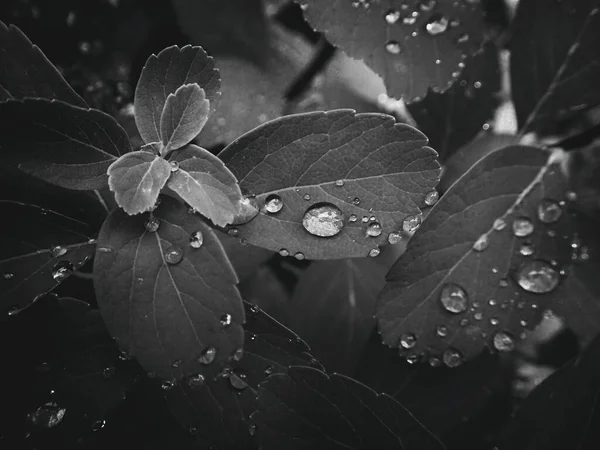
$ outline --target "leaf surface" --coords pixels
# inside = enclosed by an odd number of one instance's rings
[[[264,125],[239,138],[222,151],[219,156],[238,178],[241,188],[255,195],[262,212],[247,224],[238,227],[240,236],[250,243],[276,251],[284,249],[291,255],[300,253],[308,259],[330,259],[367,256],[370,251],[387,242],[389,233],[403,230],[403,222],[407,217],[419,214],[426,194],[432,191],[438,182],[440,171],[435,152],[426,146],[427,140],[419,131],[407,125],[394,123],[393,117],[381,114],[356,114],[351,110],[338,110],[325,113],[319,112],[288,116]],[[336,235],[326,238],[310,234],[303,226],[303,217],[310,207],[323,204],[332,205],[343,214],[343,229]],[[280,197],[284,204],[278,213],[269,213],[264,207],[266,199],[272,194]],[[367,224],[361,220],[366,217],[368,223],[373,216],[383,229],[379,236],[366,237]]]
[[[149,211],[155,206],[160,192],[167,182],[171,173],[171,166],[168,161],[151,152],[145,151],[135,151],[122,156],[108,168],[110,190],[114,192],[117,204],[129,215],[133,215]]]
[[[237,279],[220,243],[210,228],[199,218],[189,213],[181,203],[167,197],[163,199],[151,218],[145,216],[129,216],[119,209],[111,213],[100,232],[94,266],[96,294],[101,311],[111,335],[115,337],[121,349],[136,358],[147,371],[167,380],[179,379],[193,373],[216,374],[243,343],[243,331],[241,327],[244,317],[240,296],[235,286]],[[217,353],[206,358],[200,358],[212,352],[211,347]],[[230,324],[224,326],[221,320]]]
[[[79,190],[101,189],[107,185],[107,170],[110,164],[120,156],[131,150],[127,134],[112,117],[98,110],[80,108],[57,100],[51,101],[43,99],[27,99],[0,103],[0,144],[3,160],[27,173],[50,183],[70,189]]]

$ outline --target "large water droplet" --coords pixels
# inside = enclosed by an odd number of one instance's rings
[[[547,263],[541,260],[534,260],[525,264],[517,273],[517,283],[526,291],[534,293],[546,293],[552,291],[558,286],[560,279],[559,273]]]
[[[329,237],[337,235],[343,228],[344,224],[344,218],[341,210],[334,205],[327,203],[320,203],[310,207],[306,212],[302,220],[303,227],[310,233],[313,235],[321,237]]]
[[[70,276],[74,272],[74,267],[72,263],[68,261],[64,260],[54,265],[52,272],[52,276],[55,281],[61,282]]]
[[[405,349],[410,349],[415,347],[417,340],[417,339],[414,333],[406,333],[401,336],[400,343],[401,347]]]
[[[198,359],[199,362],[203,364],[209,364],[213,362],[216,356],[217,350],[213,347],[208,347],[203,351],[201,355]]]
[[[458,285],[454,283],[446,283],[441,290],[440,300],[442,305],[446,311],[456,314],[462,313],[468,309],[468,297],[466,291]]]
[[[391,40],[393,41],[389,41],[385,44],[385,48],[387,52],[391,54],[396,55],[400,54],[402,50],[402,48],[399,42],[397,41]]]
[[[247,388],[248,386],[245,380],[246,376],[243,374],[230,373],[232,374],[229,377],[229,381],[232,387],[238,390],[243,390]]]
[[[504,352],[512,351],[515,345],[514,340],[509,334],[503,331],[500,331],[494,334],[493,341],[493,345],[496,350]]]
[[[524,237],[528,236],[532,234],[534,230],[534,226],[532,222],[526,217],[517,217],[513,222],[513,232],[515,236],[520,237]]]
[[[160,224],[160,220],[152,215],[145,223],[145,227],[147,231],[152,232],[156,232],[159,228]]]
[[[403,230],[408,233],[412,233],[416,231],[419,227],[421,224],[422,219],[420,215],[412,215],[406,217],[403,222]]]
[[[400,232],[396,231],[392,231],[388,236],[388,242],[393,245],[396,244],[400,243],[402,239],[402,236]]]
[[[28,415],[28,418],[34,425],[45,428],[52,428],[58,425],[63,419],[67,409],[59,407],[55,402],[48,402],[43,405],[33,412]]]
[[[193,233],[192,233],[190,237],[190,246],[195,249],[196,249],[200,248],[203,244],[203,235],[201,231],[197,231]]]
[[[280,196],[274,194],[270,194],[265,200],[265,208],[269,213],[274,214],[280,212],[283,207],[284,203]]]
[[[388,11],[385,15],[385,20],[388,24],[392,25],[396,23],[400,18],[400,12],[397,10],[393,9]]]
[[[426,23],[425,28],[428,34],[435,36],[443,33],[447,30],[449,23],[448,19],[441,14],[437,13],[431,16],[430,20]]]
[[[177,247],[173,246],[165,252],[165,259],[168,264],[170,264],[175,265],[180,263],[183,259],[183,251]]]
[[[454,368],[462,364],[462,357],[461,353],[457,350],[452,348],[447,348],[443,353],[443,361],[445,365],[451,368]]]
[[[51,254],[53,258],[64,256],[67,252],[68,251],[67,248],[60,246],[53,246],[51,250]]]
[[[488,248],[489,244],[489,236],[486,234],[482,234],[474,243],[472,247],[475,251],[479,252],[483,251]]]
[[[232,322],[232,318],[231,314],[226,313],[221,316],[220,321],[221,326],[226,327],[230,326]]]
[[[425,195],[424,202],[427,206],[433,206],[439,199],[439,193],[435,190],[429,192]]]
[[[366,231],[366,235],[369,237],[376,237],[380,236],[382,232],[382,228],[380,224],[377,222],[371,222],[367,227]]]
[[[538,206],[538,218],[544,223],[554,223],[558,221],[562,215],[562,209],[558,202],[554,200],[550,199],[542,199]]]

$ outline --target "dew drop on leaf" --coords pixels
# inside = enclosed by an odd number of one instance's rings
[[[311,206],[305,213],[302,220],[303,227],[312,235],[322,237],[331,237],[336,235],[343,229],[344,223],[344,218],[341,210],[332,204],[326,203],[318,203],[318,204]]]
[[[175,265],[180,263],[183,259],[183,252],[182,250],[174,246],[167,250],[165,254],[165,259],[168,264]]]
[[[483,316],[482,313],[478,312],[473,315],[474,319],[478,321],[481,320],[482,320]]]
[[[420,215],[412,215],[406,217],[403,222],[403,230],[408,233],[412,233],[416,231],[419,227],[421,224],[421,220],[422,220]]]
[[[497,231],[501,231],[502,230],[506,227],[506,223],[504,219],[503,218],[499,218],[495,220],[493,224],[493,229]]]
[[[462,357],[461,353],[457,350],[452,348],[449,348],[444,351],[442,356],[444,364],[448,367],[453,368],[457,367],[462,364]]]
[[[363,223],[367,223],[369,221],[369,217],[367,216],[363,216],[361,220],[362,220]]]
[[[239,348],[235,350],[232,356],[232,359],[235,361],[239,361],[242,359],[243,355],[243,349],[241,348]]]
[[[405,357],[406,361],[410,364],[414,364],[418,362],[419,360],[419,356],[416,354],[410,354]]]
[[[13,278],[14,276],[14,274],[9,272],[7,272],[3,274],[3,278],[6,280],[9,280]]]
[[[115,373],[116,369],[114,366],[110,366],[103,369],[102,374],[103,378],[108,379],[110,379]]]
[[[401,53],[402,49],[400,44],[398,41],[392,40],[393,41],[389,41],[385,44],[385,48],[387,52],[393,55],[397,55]]]
[[[402,236],[400,232],[396,231],[391,231],[388,236],[388,240],[389,244],[393,244],[392,245],[400,243],[402,239]]]
[[[382,229],[381,225],[377,222],[372,222],[367,226],[366,235],[369,237],[377,237],[381,235],[382,231]]]
[[[482,234],[474,243],[472,247],[475,251],[479,252],[483,251],[488,248],[489,244],[489,236],[486,234]]]
[[[534,230],[534,226],[532,222],[526,217],[517,217],[513,222],[513,232],[516,237],[524,237],[528,236],[532,234]]]
[[[267,375],[267,376],[272,374],[273,372],[273,367],[271,366],[267,366],[264,371],[265,375]]]
[[[303,260],[305,259],[305,255],[301,252],[296,252],[298,253],[295,253],[294,257],[298,260]]]
[[[66,412],[66,408],[61,408],[57,403],[49,402],[41,406],[35,411],[29,414],[28,417],[29,421],[36,426],[44,428],[52,428],[58,425],[63,419]]]
[[[226,314],[228,313],[221,315],[220,322],[221,326],[226,327],[230,326],[232,322],[232,318],[231,314]]]
[[[439,198],[439,194],[436,190],[432,190],[425,195],[424,203],[428,206],[432,206],[438,202]]]
[[[356,222],[358,218],[357,217],[355,214],[351,214],[349,217],[348,221],[351,223],[352,223]]]
[[[401,347],[405,349],[410,349],[415,347],[417,340],[417,339],[414,333],[406,333],[401,336],[400,343]]]
[[[53,246],[51,250],[51,254],[53,258],[64,256],[67,252],[67,248],[60,246]]]
[[[338,179],[337,181],[336,179],[335,185],[339,187],[343,187],[345,183],[346,182],[342,179]]]
[[[227,234],[232,237],[237,237],[239,235],[239,231],[236,227],[228,229]]]
[[[166,391],[171,390],[175,385],[174,381],[166,380],[161,384],[161,388]]]
[[[575,192],[571,191],[567,191],[565,195],[565,197],[568,201],[573,202],[577,200],[577,195]]]
[[[283,207],[283,201],[280,196],[274,194],[270,194],[265,200],[265,207],[266,211],[272,214],[278,213]]]
[[[287,249],[283,248],[281,250],[280,248],[279,254],[284,257],[290,256],[289,255],[289,251]]]
[[[243,390],[247,388],[248,386],[245,380],[244,379],[246,378],[244,374],[240,374],[232,373],[229,377],[229,381],[232,387],[238,390]]]
[[[498,319],[494,317],[491,317],[489,321],[491,325],[495,326],[499,324],[499,319]]]
[[[435,356],[431,356],[428,358],[428,362],[431,367],[437,367],[441,366],[442,362],[441,362],[440,358],[439,358]]]
[[[423,0],[420,5],[420,9],[425,12],[431,11],[436,5],[436,0]]]
[[[171,172],[175,172],[179,170],[179,163],[176,161],[171,161],[170,164],[170,168]]]
[[[203,364],[209,364],[213,362],[216,356],[217,350],[213,347],[210,347],[206,348],[198,359],[199,362]]]
[[[160,220],[158,218],[154,217],[150,217],[145,223],[145,227],[148,232],[156,232],[159,228],[160,224]]]
[[[528,292],[537,293],[546,293],[550,292],[556,288],[560,280],[560,274],[546,262],[541,260],[534,260],[523,265],[517,274],[517,282],[521,288]]]
[[[498,351],[505,352],[512,351],[515,345],[514,340],[509,334],[503,331],[500,331],[494,334],[493,340],[493,344],[494,348]]]
[[[537,211],[539,220],[544,223],[554,223],[558,221],[562,215],[562,209],[558,202],[554,200],[550,199],[544,199],[540,201]]]
[[[201,387],[204,385],[205,381],[205,377],[201,374],[197,374],[188,378],[187,383],[192,387],[197,387],[195,388]]]
[[[257,425],[253,423],[249,425],[249,429],[248,430],[250,435],[253,436],[256,434],[257,426]]]
[[[104,421],[106,420],[97,420],[93,422],[91,428],[92,432],[96,432],[104,428],[106,422]]]
[[[458,285],[454,283],[447,283],[442,288],[440,296],[440,301],[444,309],[449,312],[456,314],[462,313],[466,311],[468,307],[468,297],[466,291]]]
[[[197,231],[193,233],[192,233],[190,237],[190,246],[195,249],[196,249],[200,248],[203,244],[203,235],[201,231]]]
[[[64,260],[65,261],[60,261],[56,264],[54,266],[52,270],[52,276],[55,281],[60,282],[64,280],[70,276],[74,272],[74,267],[72,263],[68,261]]]
[[[446,337],[448,333],[448,330],[446,326],[444,325],[438,325],[436,328],[436,335],[439,337]]]
[[[393,9],[388,11],[385,15],[385,20],[388,24],[392,25],[396,23],[400,18],[400,12],[397,10]]]
[[[310,201],[311,199],[311,198],[310,194],[305,194],[303,197],[304,200],[306,201]]]
[[[426,23],[425,28],[428,34],[435,36],[443,33],[447,30],[449,23],[448,19],[444,16],[438,13],[433,14],[429,21]]]
[[[525,256],[529,256],[533,254],[534,252],[534,247],[533,243],[529,242],[525,242],[521,244],[520,249],[519,251],[521,255]]]
[[[467,33],[462,33],[458,35],[456,39],[457,44],[462,44],[468,42],[470,38],[470,35]]]
[[[377,257],[380,253],[380,252],[379,248],[374,248],[370,250],[368,256],[371,257]]]
[[[355,197],[353,200],[353,204],[355,205],[359,205],[361,201],[359,197]]]

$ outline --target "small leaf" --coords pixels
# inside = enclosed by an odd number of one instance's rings
[[[419,131],[407,125],[394,123],[393,117],[382,114],[356,114],[350,109],[287,116],[259,127],[236,140],[218,155],[239,179],[241,188],[255,195],[262,212],[248,223],[239,227],[239,235],[252,244],[276,251],[284,250],[291,255],[301,253],[306,259],[334,259],[366,256],[380,245],[388,243],[389,233],[402,231],[404,220],[413,217],[415,223],[426,195],[433,190],[439,179],[440,170],[435,151],[426,146],[427,140]],[[332,205],[339,220],[332,224],[338,227],[338,234],[332,237],[320,237],[309,233],[303,224],[307,210],[322,205]],[[266,202],[272,194],[281,200],[281,209],[266,210]],[[381,232],[377,235],[366,236],[367,225],[375,221],[381,225]]]
[[[94,266],[96,294],[101,311],[111,335],[115,337],[120,349],[136,357],[145,369],[166,380],[178,379],[191,374],[202,373],[208,377],[218,372],[243,342],[242,324],[245,318],[240,297],[235,286],[237,279],[220,243],[211,229],[197,217],[188,213],[187,208],[173,199],[164,197],[150,221],[147,216],[129,216],[120,210],[113,211],[100,231]],[[225,314],[232,316],[230,326],[224,327],[220,321]]]
[[[235,177],[224,164],[221,160],[206,150],[194,145],[190,145],[183,150],[176,153],[172,161],[179,167],[171,176],[167,186],[174,191],[191,206],[218,226],[224,226],[232,222],[240,207],[242,196],[239,186]]]
[[[197,84],[186,84],[177,89],[177,92],[168,95],[161,118],[161,131],[162,141],[164,145],[163,154],[167,154],[170,150],[175,150],[182,147],[187,144],[198,135],[208,120],[209,112],[209,102],[205,97],[204,90]]]
[[[319,370],[308,367],[293,366],[284,374],[273,375],[260,386],[257,411],[250,417],[257,423],[257,435],[264,450],[285,448],[294,449],[312,448],[325,449],[362,449],[373,448],[382,449],[424,450],[445,449],[444,445],[434,436],[399,403],[386,394],[379,394],[357,381],[339,374],[327,375]]]
[[[153,153],[145,151],[135,151],[122,156],[108,168],[110,190],[114,192],[117,204],[129,215],[133,215],[149,211],[155,206],[160,192],[167,182],[171,173],[171,167],[168,161]]]
[[[201,48],[188,45],[181,48],[173,46],[164,49],[157,55],[153,55],[149,57],[142,71],[135,93],[134,103],[136,124],[144,142],[148,143],[161,141],[160,124],[162,114],[169,95],[175,93],[181,86],[189,84],[198,84],[203,90],[213,112],[216,107],[220,96],[219,88],[221,84],[219,74],[214,65],[213,59]]]
[[[542,0],[534,0],[519,3],[514,21],[510,44],[511,48],[511,74],[513,99],[521,132],[523,134],[534,131],[555,133],[556,121],[570,119],[583,109],[588,109],[600,103],[600,88],[597,81],[600,76],[600,49],[596,44],[600,39],[600,5],[597,0],[566,0],[550,7]]]
[[[37,46],[33,44],[20,29],[13,25],[7,26],[0,20],[0,48],[4,51],[0,52],[0,91],[0,100],[13,99],[23,99],[27,97],[37,97],[52,100],[61,100],[72,105],[86,108],[87,104],[69,85],[54,66]]]
[[[112,117],[98,110],[79,108],[57,100],[51,101],[43,99],[26,99],[22,101],[12,100],[0,103],[0,140],[1,156],[3,160],[29,174],[56,185],[70,189],[81,190],[90,190],[104,188],[107,184],[107,167],[120,156],[131,150],[127,134]]]
[[[421,7],[407,8],[408,4],[402,0],[383,2],[366,1],[362,2],[331,2],[327,0],[302,0],[305,17],[314,28],[325,33],[330,42],[338,46],[352,58],[364,60],[371,68],[383,78],[390,97],[404,98],[408,101],[424,96],[429,86],[435,90],[444,90],[453,82],[455,75],[460,73],[465,58],[479,49],[483,40],[484,24],[480,2],[445,0],[430,1],[422,0]]]

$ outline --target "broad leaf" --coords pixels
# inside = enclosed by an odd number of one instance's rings
[[[110,190],[115,193],[116,202],[129,216],[152,210],[156,203],[160,192],[167,182],[171,173],[171,166],[169,162],[154,153],[146,151],[135,151],[122,156],[108,168]]]
[[[188,84],[197,84],[203,89],[213,111],[217,106],[220,95],[220,79],[218,71],[215,69],[213,59],[207,55],[202,48],[188,45],[181,48],[174,45],[163,50],[157,55],[153,55],[149,57],[142,71],[136,88],[134,103],[136,124],[144,142],[148,143],[161,141],[160,124],[161,118],[168,96],[175,93],[182,86]]]
[[[107,185],[107,168],[119,156],[131,150],[127,134],[112,117],[98,110],[79,108],[57,100],[51,101],[43,99],[26,99],[22,101],[11,100],[0,104],[0,148],[2,160],[29,174],[56,185],[70,189],[81,190],[101,189]]]
[[[600,76],[600,49],[596,43],[600,40],[600,2],[596,0],[569,0],[555,3],[550,7],[542,0],[530,0],[519,3],[514,21],[510,44],[511,50],[511,66],[512,93],[520,129],[522,134],[534,131],[554,133],[556,121],[570,118],[583,109],[587,109],[600,103],[600,88],[597,81]]]
[[[209,110],[209,102],[205,97],[205,91],[197,84],[186,84],[177,89],[175,93],[169,94],[165,103],[164,109],[161,116],[160,131],[164,146],[163,153],[166,154],[171,151],[182,147],[187,144],[198,135],[208,120]]]
[[[443,93],[428,91],[427,96],[422,100],[408,105],[408,109],[416,121],[419,129],[428,136],[431,145],[438,153],[442,161],[446,160],[461,147],[471,140],[481,131],[484,124],[492,118],[499,103],[497,95],[500,88],[500,72],[497,49],[494,43],[489,42],[484,46],[484,50],[466,60],[466,67],[461,76],[450,89]]]
[[[588,334],[600,325],[600,306],[591,293],[574,302],[566,300],[577,281],[569,272],[571,262],[584,259],[570,253],[581,246],[576,219],[567,212],[567,182],[562,171],[566,156],[559,149],[552,153],[536,148],[515,146],[496,151],[481,160],[447,191],[410,242],[406,253],[400,258],[387,275],[388,284],[381,295],[377,313],[380,331],[386,344],[401,348],[410,360],[415,360],[424,352],[443,359],[446,364],[453,367],[479,353],[486,344],[499,351],[511,351],[526,327],[534,327],[545,307],[564,313],[570,326]],[[584,261],[582,271],[591,270]],[[576,292],[587,290],[584,284]]]
[[[305,16],[309,23],[353,58],[363,60],[384,79],[390,97],[404,97],[409,101],[425,95],[428,88],[444,91],[460,72],[466,57],[478,50],[482,42],[484,26],[482,10],[478,2],[446,0],[415,2],[410,5],[402,0],[383,2],[366,1],[362,2],[332,2],[328,0],[302,0]]]
[[[10,99],[22,99],[28,97],[37,97],[52,100],[61,100],[76,106],[86,108],[87,106],[84,100],[71,88],[58,71],[37,46],[32,44],[22,31],[14,25],[7,26],[0,20],[0,46],[3,50],[0,54],[0,93],[0,101]]]
[[[245,338],[243,357],[238,361],[234,361],[215,378],[194,376],[183,381],[173,388],[167,390],[166,397],[173,413],[184,427],[201,442],[220,446],[217,448],[230,449],[247,448],[253,437],[256,426],[249,420],[249,415],[257,409],[256,401],[258,384],[274,373],[286,373],[290,365],[305,364],[312,364],[320,367],[319,363],[310,356],[308,346],[292,332],[263,312],[257,307],[245,302],[247,322],[244,326]]]
[[[94,282],[99,306],[108,328],[122,350],[136,357],[146,370],[168,380],[179,379],[192,373],[215,374],[243,344],[242,324],[244,317],[241,300],[235,286],[237,279],[220,243],[210,228],[178,202],[167,197],[163,199],[152,216],[129,216],[119,209],[111,213],[100,232],[94,266]]]
[[[274,253],[262,248],[250,245],[244,242],[243,244],[235,238],[219,232],[218,237],[222,244],[232,265],[234,268],[238,278],[242,281],[249,277],[264,263],[274,256]]]
[[[338,110],[325,113],[319,112],[288,116],[264,125],[243,136],[224,149],[219,155],[236,176],[242,188],[255,195],[262,212],[250,222],[239,227],[239,235],[252,244],[306,259],[330,259],[367,256],[378,252],[377,246],[387,243],[391,232],[401,232],[406,218],[405,229],[418,222],[419,207],[426,205],[425,198],[436,186],[441,171],[434,151],[426,146],[427,138],[409,125],[395,124],[391,116],[380,114],[356,114],[351,110]],[[282,201],[269,207],[272,212],[266,209],[264,202],[278,198]],[[332,220],[322,230],[319,225],[326,215]],[[303,219],[308,228],[319,235],[310,234],[303,226]],[[367,227],[378,230],[367,236]],[[340,231],[332,237],[320,236]]]
[[[167,186],[174,191],[193,208],[213,222],[216,226],[224,226],[231,223],[239,210],[242,197],[240,188],[235,177],[221,160],[203,148],[194,145],[190,145],[176,154],[172,160],[178,169],[172,174]]]
[[[399,403],[386,394],[379,394],[357,381],[339,374],[328,375],[314,368],[295,366],[288,368],[288,373],[273,375],[260,386],[257,412],[251,416],[257,424],[257,433],[262,449],[362,449],[382,449],[424,450],[445,449],[444,445],[434,436]]]

